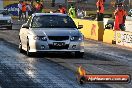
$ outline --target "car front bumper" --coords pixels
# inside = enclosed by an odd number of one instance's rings
[[[12,27],[11,26],[13,25],[11,24],[0,24],[0,28]]]
[[[29,42],[30,48],[29,52],[74,52],[79,51],[80,52],[84,52],[84,42],[82,41],[72,41],[72,42],[69,40],[65,40],[67,41],[57,41],[58,42],[64,42],[65,44],[65,46],[58,46],[60,47],[56,46],[53,46],[53,43],[56,42],[56,41],[31,41]]]

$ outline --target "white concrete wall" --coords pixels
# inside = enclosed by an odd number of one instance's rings
[[[3,0],[0,0],[0,9],[3,9]]]

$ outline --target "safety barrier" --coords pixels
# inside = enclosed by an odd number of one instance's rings
[[[125,46],[127,47],[131,47],[132,49],[132,29],[131,31],[132,25],[132,21],[128,21],[128,19],[125,23],[126,29],[126,31],[116,31],[105,29],[103,37],[103,42],[109,43],[111,44],[115,43],[113,44],[117,43],[115,44]]]
[[[78,26],[79,25],[83,25],[83,28],[81,29],[80,30],[86,39],[87,38],[92,39],[100,41],[104,41],[103,40],[104,29],[103,22],[91,21],[83,19],[73,19],[76,25]]]
[[[103,37],[103,42],[113,44],[115,39],[115,36],[114,38],[115,34],[115,31],[107,29],[105,29]]]
[[[132,20],[128,20],[130,21],[125,21],[126,31],[132,32]]]
[[[76,25],[78,26],[79,25],[83,25],[83,28],[81,29],[80,30],[82,34],[83,34],[85,38],[96,40],[101,41],[108,43],[113,44],[113,42],[115,39],[114,40],[115,32],[112,30],[110,30],[104,29],[104,23],[102,22],[93,21],[82,19],[73,19]]]
[[[120,31],[116,31],[116,44],[119,45],[128,47],[132,48],[132,32],[128,32]]]

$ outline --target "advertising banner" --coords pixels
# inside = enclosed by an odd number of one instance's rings
[[[120,45],[132,48],[132,33],[131,32],[117,31],[116,32],[116,44],[119,45]]]
[[[125,23],[126,31],[131,32],[132,32],[132,21],[126,21]]]
[[[18,2],[20,1],[15,0],[9,1],[11,0],[5,0],[4,2],[3,0],[3,5],[4,9],[8,9],[9,13],[13,15],[14,16],[18,16]]]

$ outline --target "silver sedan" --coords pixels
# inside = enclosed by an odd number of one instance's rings
[[[7,9],[0,9],[0,28],[8,28],[6,29],[12,30],[12,23],[13,25],[12,19]]]
[[[84,53],[84,41],[83,36],[78,29],[81,29],[82,27],[82,25],[79,25],[78,28],[76,26],[74,22],[69,16],[65,14],[53,13],[35,13],[28,19],[27,23],[23,24],[20,30],[19,37],[20,40],[19,47],[21,53],[24,49],[26,51],[28,56],[32,56],[30,55],[34,52],[74,52],[76,57],[83,57]]]

